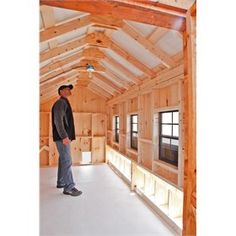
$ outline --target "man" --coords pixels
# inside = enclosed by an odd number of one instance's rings
[[[72,163],[70,149],[70,142],[75,139],[75,134],[74,121],[71,107],[69,102],[67,98],[71,95],[71,90],[73,89],[73,85],[63,85],[58,88],[58,93],[60,97],[54,104],[52,108],[52,120],[53,136],[53,140],[56,144],[59,155],[59,159],[57,179],[57,188],[64,188],[63,194],[74,196],[78,196],[82,194],[82,192],[75,188],[75,184],[73,180],[72,169]]]

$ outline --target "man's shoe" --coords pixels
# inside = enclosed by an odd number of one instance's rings
[[[65,187],[65,183],[64,185],[58,185],[55,187],[60,188],[64,188]]]
[[[69,191],[65,191],[64,189],[63,194],[74,196],[78,196],[82,194],[82,191],[77,190],[75,187],[73,188]]]

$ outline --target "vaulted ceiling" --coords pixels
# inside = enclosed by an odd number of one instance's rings
[[[127,18],[123,8],[123,13],[118,16],[114,11],[119,7],[126,7],[125,2],[139,2],[137,1],[99,1],[100,5],[93,4],[93,5],[86,3],[89,1],[73,1],[77,6],[69,4],[72,1],[41,1],[40,13],[40,101],[43,103],[57,96],[57,89],[60,85],[69,83],[79,86],[85,86],[100,96],[110,99],[124,92],[133,86],[142,84],[144,80],[150,80],[158,75],[163,69],[170,69],[175,67],[182,63],[183,55],[183,45],[182,36],[184,16],[186,10],[193,1],[179,1],[177,6],[177,1],[168,1],[174,3],[167,5],[154,5],[155,1],[148,1],[149,5],[143,4],[153,11],[152,7],[157,7],[156,11],[162,9],[166,15],[177,18],[175,24],[163,20],[159,25],[149,24],[141,16],[135,21],[129,19],[135,19],[136,13],[127,12]],[[92,64],[96,70],[90,76],[86,69],[86,64]],[[116,2],[116,7],[108,8],[112,14],[106,12],[108,5],[103,5],[108,3],[112,4]],[[140,10],[134,6],[128,9]]]

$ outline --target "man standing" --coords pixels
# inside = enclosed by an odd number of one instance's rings
[[[70,149],[70,142],[75,139],[75,134],[74,121],[71,107],[67,97],[71,95],[71,90],[73,89],[73,85],[63,85],[58,88],[58,93],[60,97],[54,104],[52,108],[52,120],[53,136],[53,140],[56,144],[59,155],[59,159],[57,179],[57,188],[64,188],[63,193],[69,195],[74,196],[78,196],[82,194],[82,192],[75,188],[75,184],[73,180],[72,169],[72,163]]]

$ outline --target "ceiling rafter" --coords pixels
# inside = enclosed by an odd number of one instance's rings
[[[117,95],[117,94],[114,89],[107,84],[100,80],[95,77],[97,76],[93,76],[91,79],[92,83],[93,81],[94,83],[102,88],[113,96]]]
[[[103,95],[110,99],[113,97],[110,93],[106,91],[103,87],[97,84],[93,81],[91,81],[88,86],[88,87],[92,87],[99,91],[103,94],[105,94]]]
[[[87,0],[79,1],[80,0],[75,1],[67,0],[61,1],[57,0],[53,1],[49,0],[40,0],[40,3],[51,6],[64,8],[74,10],[86,12],[99,15],[111,15],[119,19],[133,20],[134,21],[145,23],[176,30],[181,31],[185,31],[185,21],[186,13],[183,9],[167,6],[163,4],[156,5],[150,4],[134,1],[126,1],[122,0],[116,1],[107,1],[103,0],[97,1],[91,1]]]
[[[118,93],[120,94],[124,91],[125,91],[124,89],[120,89],[116,84],[109,79],[100,74],[101,73],[94,72],[94,73],[93,77],[94,76],[98,79],[109,85],[111,87]]]
[[[137,80],[136,76],[127,69],[121,64],[114,59],[110,56],[106,54],[105,61],[109,64],[115,67],[125,75],[126,75],[127,79],[133,83],[136,84],[138,84],[142,81],[138,79]]]
[[[40,42],[44,42],[50,40],[55,39],[55,38],[64,34],[72,31],[83,27],[88,26],[91,24],[90,17],[90,15],[86,15],[76,19],[74,19],[68,22],[54,26],[48,28],[40,32]]]
[[[157,46],[152,43],[131,26],[127,24],[123,24],[125,25],[121,29],[128,35],[138,42],[144,47],[151,53],[158,57],[165,66],[169,68],[174,66],[176,65],[174,61],[170,58],[172,57],[170,56]]]
[[[48,81],[42,84],[40,84],[40,89],[44,90],[45,89],[48,87],[52,86],[65,81],[73,78],[78,77],[78,75],[81,73],[77,72],[73,72],[73,73],[68,74],[65,76],[63,76],[59,77],[52,81]]]
[[[41,6],[40,8],[42,20],[44,28],[45,29],[49,28],[55,25],[56,22],[55,21],[54,13],[53,8],[46,6]],[[58,46],[57,40],[53,40],[49,42],[49,48],[52,49]]]
[[[82,37],[82,38],[77,39],[64,44],[58,46],[58,47],[48,50],[44,52],[40,53],[40,62],[42,62],[57,56],[60,55],[61,55],[67,52],[83,46],[86,46],[86,37]]]

